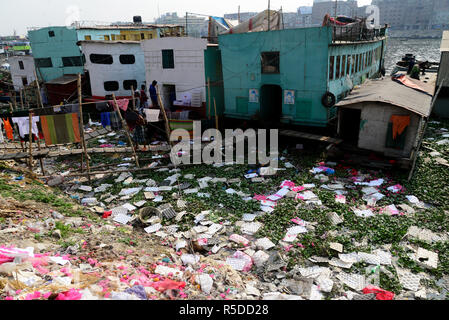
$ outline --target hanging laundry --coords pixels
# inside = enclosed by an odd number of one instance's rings
[[[14,140],[13,134],[13,130],[11,125],[9,119],[3,119],[4,126],[7,138],[10,140]]]
[[[127,99],[122,99],[120,100],[116,100],[118,106],[121,110],[126,111],[127,111],[129,103],[129,100]],[[110,101],[110,104],[111,102],[113,106],[114,105],[114,101]]]
[[[159,122],[160,110],[148,109],[144,109],[144,114],[145,112],[147,122]]]
[[[122,127],[122,123],[120,118],[117,112],[111,112],[109,113],[111,129],[114,130],[120,130]]]
[[[19,134],[21,138],[25,138],[25,135],[29,135],[30,131],[29,124],[29,117],[20,117],[18,118],[14,117],[13,119],[12,117],[12,122],[18,125],[19,130]],[[39,116],[35,116],[33,117],[32,118],[32,133],[36,136],[38,136],[38,129],[37,124],[40,120]]]
[[[108,112],[104,112],[100,114],[101,118],[101,123],[104,128],[108,127],[106,126],[111,126],[111,124],[110,113]]]
[[[403,116],[393,115],[390,120],[393,124],[393,139],[396,140],[397,136],[402,134],[406,128],[410,125],[410,120],[411,122],[410,116]]]
[[[78,116],[75,112],[71,114],[44,116],[40,116],[41,125],[44,136],[45,141],[47,145],[61,144],[72,143],[78,143],[81,141],[80,138],[79,121]]]

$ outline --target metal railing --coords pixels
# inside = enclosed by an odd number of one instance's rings
[[[332,38],[332,42],[352,42],[371,41],[381,39],[385,37],[386,33],[387,27],[385,27],[374,29],[369,29],[363,24],[354,24],[347,26],[332,26],[333,33]]]

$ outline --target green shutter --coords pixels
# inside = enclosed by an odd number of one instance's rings
[[[162,54],[163,66],[164,69],[174,69],[174,54],[173,50],[162,50]]]
[[[401,150],[403,150],[405,146],[406,138],[408,127],[406,128],[402,134],[397,136],[396,139],[393,139],[393,123],[390,122],[388,125],[387,135],[386,142],[386,147]]]

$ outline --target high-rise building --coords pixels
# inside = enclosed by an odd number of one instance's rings
[[[330,14],[332,16],[344,16],[353,17],[358,14],[358,4],[356,0],[339,1],[321,0],[315,0],[313,4],[312,13],[312,25],[321,25],[326,14]]]

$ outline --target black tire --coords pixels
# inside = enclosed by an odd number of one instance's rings
[[[334,94],[330,92],[326,92],[323,96],[322,99],[322,103],[325,107],[329,108],[334,106],[336,102],[336,98]]]

